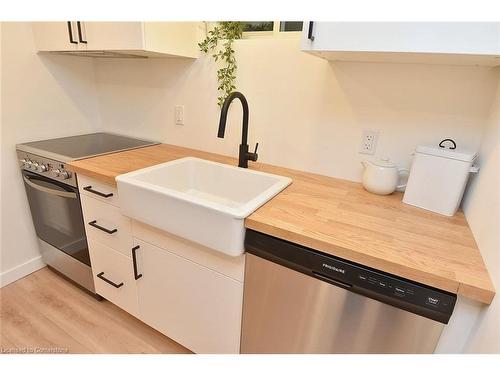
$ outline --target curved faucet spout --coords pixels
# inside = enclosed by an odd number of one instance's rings
[[[249,153],[248,150],[247,137],[248,139],[248,130],[249,110],[248,103],[245,97],[242,93],[238,92],[232,92],[226,99],[223,104],[221,111],[220,122],[219,120],[218,137],[220,138],[224,138],[227,118],[229,107],[232,101],[237,98],[239,99],[242,105],[243,109],[242,138],[240,146],[239,158],[239,162],[238,166],[246,168],[248,167],[248,160],[256,161],[258,156],[256,152],[257,146],[254,153]]]
[[[248,103],[245,97],[242,93],[238,92],[232,92],[226,99],[221,110],[221,114],[219,123],[218,136],[220,138],[224,138],[225,131],[227,118],[229,107],[232,101],[237,98],[239,99],[242,105],[243,109],[243,121],[242,144],[247,144],[248,128],[249,110]]]

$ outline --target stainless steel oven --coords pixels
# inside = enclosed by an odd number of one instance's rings
[[[64,170],[64,164],[55,160],[19,151],[18,152],[21,162],[21,172],[43,261],[50,267],[89,291],[95,293],[90,260],[76,176]]]
[[[38,239],[43,260],[49,266],[91,292],[95,293],[90,260],[77,182],[77,176],[66,168],[66,163],[70,161],[108,153],[153,145],[154,142],[136,139],[108,133],[95,133],[76,136],[45,140],[21,144],[16,146],[22,174],[33,221]]]
[[[90,266],[90,261],[82,214],[78,190],[77,188],[25,170],[22,173],[33,220],[38,238],[55,247],[76,260]]]

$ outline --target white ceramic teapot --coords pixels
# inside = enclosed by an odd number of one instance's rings
[[[370,192],[381,195],[387,195],[392,193],[397,189],[403,189],[407,184],[399,184],[400,176],[405,173],[409,175],[409,170],[404,168],[399,168],[388,160],[390,159],[381,159],[374,161],[362,161],[361,163],[364,168],[362,179],[363,188]]]

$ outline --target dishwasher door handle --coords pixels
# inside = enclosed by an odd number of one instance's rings
[[[352,285],[341,281],[330,277],[320,273],[313,271],[312,272],[314,276],[315,277],[321,280],[340,287],[347,288],[352,288]]]

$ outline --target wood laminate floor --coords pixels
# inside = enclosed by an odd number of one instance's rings
[[[171,354],[190,353],[190,351],[117,307],[108,301],[98,301],[94,298],[47,268],[44,268],[32,274],[0,289],[0,345],[2,353],[22,352],[79,353],[167,353]]]

